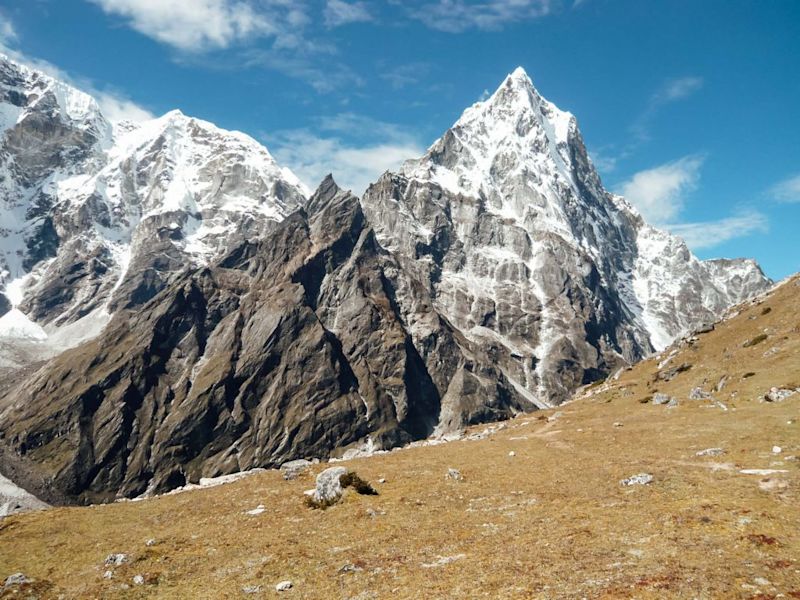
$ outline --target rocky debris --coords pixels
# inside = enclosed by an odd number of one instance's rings
[[[293,587],[293,582],[289,580],[279,582],[275,587],[277,592],[285,592],[291,590]]]
[[[352,563],[347,563],[337,570],[341,574],[348,573],[356,572],[364,570],[362,568]]]
[[[121,553],[115,553],[107,556],[104,563],[107,566],[119,566],[129,562],[129,558],[127,554]]]
[[[262,592],[262,586],[258,585],[246,585],[241,587],[244,594],[258,594]],[[279,591],[284,591],[282,590],[276,590]]]
[[[263,504],[259,504],[256,508],[246,511],[246,514],[254,516],[259,515],[265,512],[266,510],[265,506]]]
[[[692,365],[685,362],[677,366],[664,370],[658,372],[656,377],[658,381],[659,380],[667,382],[672,380],[674,378],[679,374],[687,371],[691,369]]]
[[[696,452],[695,456],[700,457],[714,457],[721,456],[727,452],[722,448],[716,447],[712,447],[714,448],[709,448]]]
[[[151,539],[146,540],[145,545],[148,547],[152,547],[156,545],[157,545],[157,540],[153,538],[149,538]]]
[[[2,475],[0,475],[0,517],[8,516],[14,514],[48,508],[49,505],[43,502]]]
[[[621,422],[615,422],[611,425],[615,428],[619,428],[623,427],[623,423]]]
[[[714,331],[715,327],[714,323],[708,323],[702,325],[693,331],[693,335],[697,335],[707,333]]]
[[[346,488],[352,488],[360,495],[378,495],[377,491],[367,482],[362,479],[354,472],[345,467],[331,467],[317,475],[315,491],[307,497],[307,504],[313,508],[326,508],[338,502],[342,497]]]
[[[460,471],[456,469],[452,468],[448,468],[447,472],[445,475],[445,480],[459,481],[463,481],[463,477]]]
[[[757,345],[768,339],[768,334],[760,334],[742,343],[742,347],[745,348],[752,347]]]
[[[713,398],[710,393],[706,392],[699,387],[693,387],[688,396],[690,400],[705,400]]]
[[[769,402],[778,402],[782,401],[798,392],[800,390],[794,389],[773,387],[765,394],[764,399]]]
[[[645,485],[652,483],[654,480],[654,476],[650,474],[646,473],[641,473],[624,479],[620,481],[620,485],[624,486]]]
[[[510,451],[508,454],[509,457],[514,457],[516,456],[516,452],[514,451]]]
[[[772,447],[772,453],[775,454],[781,454],[782,452],[782,448],[779,446],[776,445]]]
[[[144,585],[145,581],[145,579],[143,575],[135,575],[132,580],[134,585]]]
[[[652,398],[652,403],[655,405],[662,405],[666,404],[670,402],[672,398],[668,394],[660,393],[655,393]]]
[[[113,578],[113,571],[111,570],[106,570],[103,574],[103,579],[109,580]]]
[[[443,556],[432,562],[428,563],[423,563],[420,565],[424,568],[435,568],[442,567],[462,559],[466,558],[466,554],[459,554],[451,556]]]
[[[280,467],[284,480],[294,480],[301,474],[307,471],[313,464],[311,461],[304,459],[299,459],[283,463]]]
[[[18,572],[8,576],[5,580],[4,584],[4,588],[9,588],[15,586],[20,586],[32,582],[32,580],[22,573]]]

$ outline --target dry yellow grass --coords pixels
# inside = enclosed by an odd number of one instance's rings
[[[800,393],[776,404],[760,401],[771,386],[800,386],[800,283],[796,277],[760,304],[746,305],[740,315],[682,348],[667,367],[687,363],[693,366],[668,382],[654,382],[658,360],[647,361],[559,409],[521,416],[485,439],[414,448],[345,463],[379,488],[380,496],[347,495],[342,503],[324,511],[307,509],[302,496],[324,464],[296,481],[284,481],[278,472],[260,473],[228,485],[137,502],[82,508],[59,508],[0,520],[0,577],[20,571],[37,581],[28,591],[43,598],[537,598],[800,598],[800,418]],[[729,382],[714,396],[728,411],[708,400],[688,401],[689,391],[697,385],[710,392],[725,374]],[[113,579],[103,579],[105,556],[117,552],[128,553],[132,562],[113,568]],[[622,487],[619,480],[642,471],[655,475],[651,485]],[[641,402],[658,391],[678,398],[675,409]],[[727,453],[716,457],[697,457],[698,450],[721,446]],[[767,475],[742,475],[741,469],[778,469],[786,472]],[[277,593],[274,584],[287,578],[295,584],[291,592]],[[451,466],[464,474],[461,482],[444,479]],[[261,503],[267,508],[261,515],[245,514]],[[261,586],[261,592],[245,595],[243,586]],[[761,342],[744,349],[744,342],[765,334]],[[145,585],[132,585],[134,575],[144,575]],[[7,590],[4,597],[25,597]]]

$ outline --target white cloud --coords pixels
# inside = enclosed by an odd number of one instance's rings
[[[739,215],[715,221],[676,224],[668,226],[669,230],[674,234],[682,237],[688,246],[694,250],[711,248],[733,239],[755,233],[764,233],[768,231],[768,221],[765,215],[757,211],[750,211]]]
[[[668,80],[654,96],[652,101],[661,104],[678,100],[683,99],[691,95],[702,87],[703,81],[702,77],[689,76]]]
[[[347,24],[359,22],[368,22],[373,20],[373,16],[368,9],[366,3],[362,1],[358,1],[349,3],[342,0],[327,0],[324,12],[324,17],[326,26],[331,27],[336,27]]]
[[[665,224],[678,216],[683,207],[686,193],[695,189],[703,159],[698,156],[688,156],[675,161],[636,173],[628,180],[618,186],[618,192],[624,196],[639,210],[647,221],[654,224]]]
[[[226,48],[233,44],[250,38],[264,36],[275,37],[276,43],[292,45],[294,37],[293,29],[302,27],[308,22],[303,3],[295,3],[290,0],[264,0],[256,5],[244,0],[90,0],[105,12],[123,17],[133,29],[160,42],[184,51],[195,52]]]
[[[770,195],[777,201],[785,203],[800,203],[800,174],[798,174],[780,182],[770,189]]]
[[[433,1],[406,3],[413,4],[410,15],[432,29],[453,33],[459,33],[470,29],[487,30],[498,30],[507,24],[545,16],[552,11],[551,0],[485,0],[477,2],[465,0],[437,0]]]
[[[4,46],[15,42],[18,38],[14,25],[10,18],[1,11],[0,12],[0,46]]]
[[[125,120],[136,122],[145,121],[154,118],[154,115],[150,112],[124,96],[106,91],[95,91],[91,92],[97,101],[103,114],[109,121],[114,122]]]
[[[315,189],[327,173],[332,173],[337,183],[359,195],[385,171],[397,169],[405,160],[421,155],[425,149],[412,134],[399,126],[348,113],[318,120],[317,126],[312,129],[299,129],[280,132],[267,138],[270,150],[279,162],[289,167],[310,189]]]

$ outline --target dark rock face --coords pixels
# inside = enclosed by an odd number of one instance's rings
[[[430,335],[415,342],[397,299],[397,287],[416,288],[378,244],[355,197],[339,190],[329,178],[311,199],[306,210],[291,215],[263,240],[242,243],[214,266],[186,273],[133,313],[121,310],[100,337],[62,354],[6,397],[0,428],[3,440],[35,470],[52,478],[54,488],[70,499],[95,501],[167,490],[186,482],[255,467],[276,466],[297,457],[323,456],[368,438],[377,446],[391,446],[430,436],[446,409],[459,424],[500,419],[534,407],[506,381],[488,354],[470,344],[432,310],[426,289],[412,291],[419,317],[432,321]]]

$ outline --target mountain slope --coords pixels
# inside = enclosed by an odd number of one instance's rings
[[[271,467],[302,456],[322,456],[360,442],[388,448],[428,437],[441,422],[440,413],[446,410],[459,424],[501,419],[532,408],[494,368],[490,356],[468,342],[433,313],[426,313],[437,339],[425,347],[415,346],[394,303],[394,282],[404,277],[377,243],[355,196],[339,190],[329,177],[310,200],[306,210],[292,214],[261,240],[243,243],[210,267],[185,272],[147,303],[134,310],[119,311],[100,336],[61,355],[5,393],[6,402],[0,406],[0,434],[21,465],[16,470],[37,474],[49,484],[35,492],[46,501],[96,501],[163,491],[208,477],[259,467]],[[416,294],[418,304],[431,305],[423,290]]]
[[[522,68],[515,70],[488,100],[473,105],[420,159],[407,162],[397,175],[387,174],[364,195],[363,203],[380,241],[432,291],[437,308],[469,338],[495,348],[504,371],[539,404],[560,403],[577,387],[624,363],[634,362],[681,334],[717,317],[725,308],[767,288],[769,281],[753,261],[703,262],[695,258],[681,240],[650,227],[624,199],[607,193],[588,157],[575,118],[541,97]]]
[[[800,389],[800,277],[795,276],[767,295],[735,308],[713,331],[686,339],[604,383],[583,389],[574,402],[488,428],[473,428],[464,440],[392,452],[342,463],[376,486],[379,496],[350,495],[324,512],[306,507],[303,494],[327,464],[316,465],[296,480],[285,481],[278,471],[261,472],[224,486],[90,508],[61,508],[7,518],[0,527],[0,556],[0,577],[20,571],[35,581],[28,587],[48,591],[46,597],[228,597],[249,591],[269,596],[278,582],[291,579],[297,597],[461,598],[485,595],[494,598],[793,598],[800,595],[800,513],[796,510],[800,497],[800,391],[773,403],[763,400],[772,388]],[[623,486],[619,481],[643,472],[655,478],[649,485]],[[112,553],[127,553],[128,563],[109,567],[102,562]],[[657,392],[675,398],[677,406],[656,405],[651,401]],[[696,400],[688,398],[696,386],[712,397]],[[450,467],[461,471],[461,482],[444,478]],[[667,381],[663,378],[674,366],[691,365]],[[136,574],[144,577],[143,586],[131,585]]]

